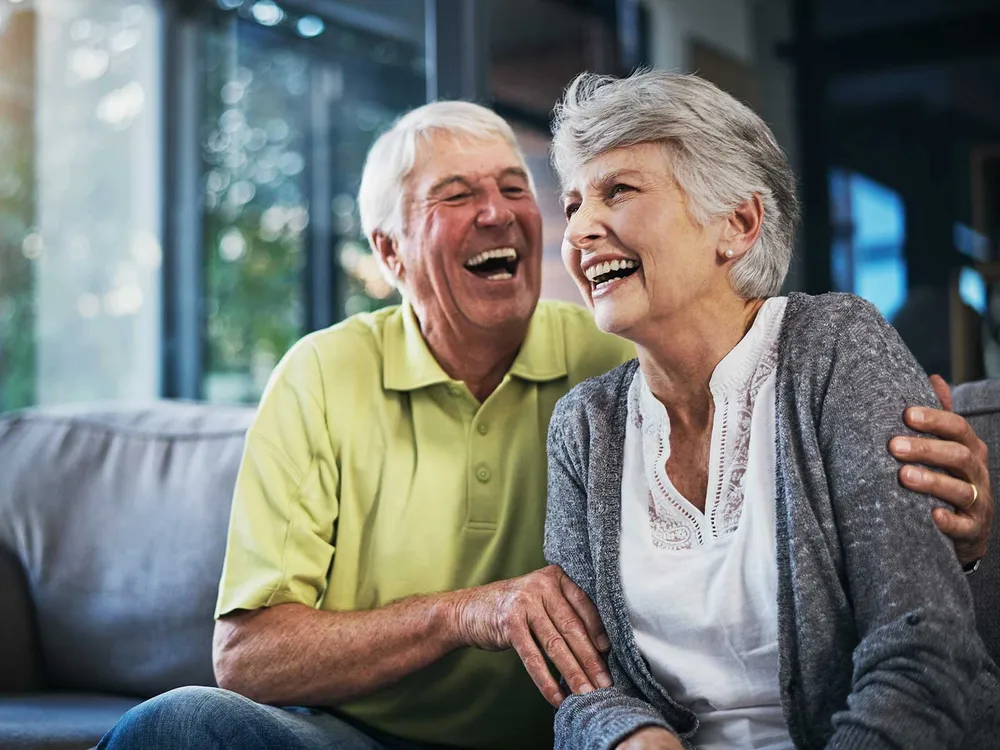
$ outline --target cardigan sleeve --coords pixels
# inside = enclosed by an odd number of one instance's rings
[[[853,679],[846,706],[833,716],[833,731],[826,750],[873,748],[959,748],[967,730],[967,706],[971,688],[982,663],[969,589],[949,540],[933,525],[931,499],[903,488],[897,480],[898,465],[886,449],[891,436],[909,433],[901,419],[906,406],[937,406],[925,375],[897,334],[871,305],[856,298],[848,304],[830,345],[828,376],[818,404],[818,435],[859,643],[853,652]]]
[[[595,601],[595,574],[589,537],[587,503],[582,445],[584,424],[582,420],[573,425],[568,402],[564,400],[558,405],[550,425],[548,440],[549,471],[547,516],[545,531],[545,555],[549,563],[561,566],[570,578]],[[612,750],[628,736],[643,727],[658,726],[673,731],[661,713],[642,696],[621,665],[615,650],[620,647],[612,636],[612,648],[607,664],[614,685],[584,695],[572,694],[565,699],[555,715],[555,750]]]

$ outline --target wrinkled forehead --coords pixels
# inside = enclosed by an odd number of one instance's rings
[[[591,191],[600,191],[605,187],[607,182],[626,176],[632,179],[674,181],[673,168],[669,146],[661,142],[644,142],[638,144],[613,148],[589,157],[581,158],[567,165],[567,170],[562,176],[562,192],[563,196],[584,194]]]
[[[438,131],[426,134],[417,140],[414,164],[405,179],[407,190],[414,196],[425,195],[443,180],[459,178],[473,185],[485,179],[497,179],[511,174],[517,169],[528,177],[528,168],[514,147],[500,136],[475,137]]]

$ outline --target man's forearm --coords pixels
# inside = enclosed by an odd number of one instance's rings
[[[462,645],[454,625],[452,594],[413,597],[373,611],[325,612],[298,604],[284,604],[250,612],[240,612],[222,618],[216,625],[213,651],[216,679],[221,687],[237,692],[259,702],[280,705],[333,705],[374,692],[430,664]]]

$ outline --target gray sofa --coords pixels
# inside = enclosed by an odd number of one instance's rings
[[[0,749],[67,750],[92,747],[125,711],[143,699],[181,685],[212,685],[211,642],[216,588],[221,572],[232,490],[252,410],[163,402],[140,408],[108,407],[32,410],[0,417]]]
[[[220,575],[231,492],[252,410],[162,402],[148,407],[102,407],[32,410],[0,417],[0,749],[65,750],[91,747],[126,710],[143,699],[180,685],[213,685],[210,651],[216,586]],[[991,444],[993,486],[1000,489],[1000,381],[963,386],[955,391],[956,408],[969,416],[980,435]],[[973,580],[980,626],[995,659],[1000,660],[1000,539]]]

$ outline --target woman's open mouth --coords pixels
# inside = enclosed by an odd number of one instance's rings
[[[519,262],[519,256],[517,250],[510,247],[487,250],[481,252],[465,262],[464,267],[470,272],[481,278],[491,281],[501,281],[513,278],[516,274]]]
[[[641,264],[637,261],[629,259],[622,259],[602,262],[590,267],[585,272],[586,278],[590,281],[592,290],[597,290],[616,280],[625,278],[636,272]]]

